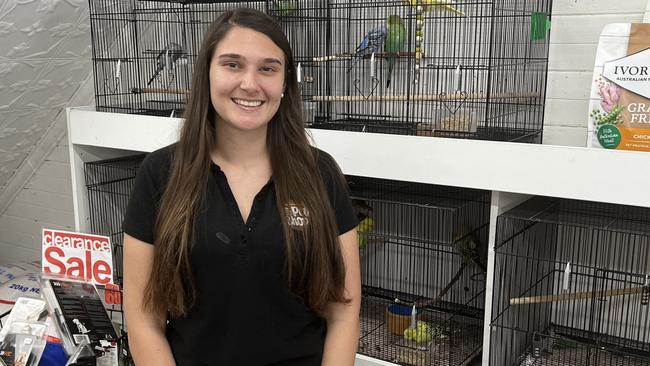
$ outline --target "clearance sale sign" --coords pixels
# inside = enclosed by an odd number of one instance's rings
[[[42,268],[43,272],[82,280],[103,286],[113,284],[113,270],[112,251],[109,237],[48,229],[44,228],[42,238]]]

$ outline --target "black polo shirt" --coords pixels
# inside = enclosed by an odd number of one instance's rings
[[[275,196],[272,178],[255,197],[247,223],[243,220],[225,175],[216,164],[212,164],[205,203],[197,216],[195,241],[191,249],[190,258],[196,283],[197,303],[186,317],[169,320],[167,327],[167,338],[178,365],[281,365],[320,366],[326,329],[324,320],[311,311],[287,289],[283,275],[285,262],[285,242]],[[153,226],[161,195],[168,180],[173,149],[173,145],[148,154],[138,173],[123,224],[124,232],[147,243],[153,243]],[[335,212],[339,233],[344,233],[354,228],[357,224],[346,187],[334,178],[340,174],[331,156],[318,150],[318,165]]]

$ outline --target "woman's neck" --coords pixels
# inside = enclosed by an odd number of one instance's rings
[[[216,148],[212,155],[213,160],[220,165],[237,166],[242,167],[247,169],[256,167],[261,165],[267,167],[270,163],[270,158],[267,145],[266,128],[262,128],[249,131],[244,131],[232,128],[230,126],[220,128],[219,124],[217,124]]]

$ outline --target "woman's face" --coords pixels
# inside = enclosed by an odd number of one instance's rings
[[[249,131],[265,127],[278,110],[285,84],[285,59],[283,51],[267,36],[251,29],[238,26],[234,26],[218,44],[214,51],[210,66],[210,94],[212,103],[218,115],[218,123],[225,123],[237,129]]]

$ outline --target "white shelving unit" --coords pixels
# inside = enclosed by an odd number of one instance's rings
[[[333,155],[345,174],[480,189],[492,191],[486,300],[483,355],[483,364],[487,365],[489,357],[490,324],[496,217],[532,195],[539,195],[646,207],[650,207],[650,154],[630,151],[612,151],[562,146],[540,145],[362,133],[322,130],[310,130],[315,145]],[[85,162],[128,155],[134,152],[150,152],[175,142],[181,122],[179,118],[170,118],[96,112],[92,108],[81,107],[67,109],[68,130],[76,230],[87,231],[89,220],[83,166]],[[356,366],[393,364],[358,355]]]

